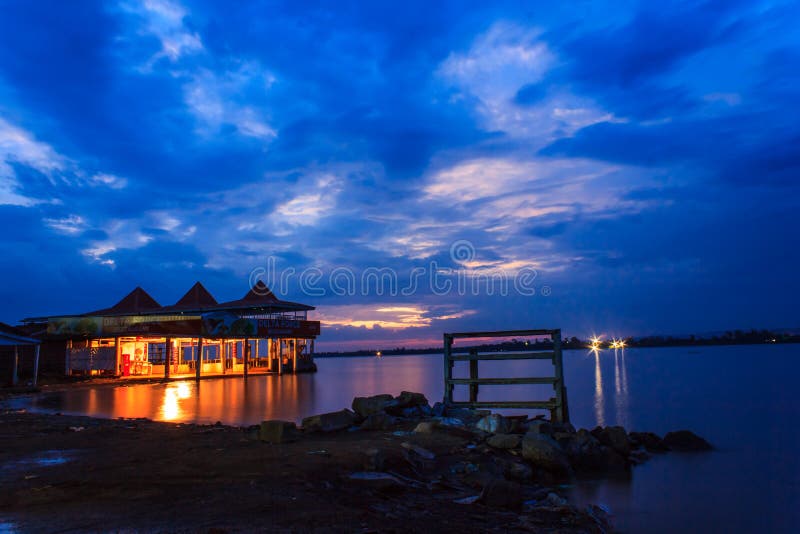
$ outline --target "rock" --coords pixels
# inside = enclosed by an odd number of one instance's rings
[[[507,466],[504,471],[505,476],[510,479],[522,482],[526,481],[532,478],[533,474],[531,467],[523,463],[515,462]]]
[[[307,417],[302,420],[302,425],[305,430],[314,431],[331,432],[341,430],[348,428],[354,424],[356,420],[355,414],[349,410],[345,409],[344,410]]]
[[[430,434],[439,426],[439,422],[434,420],[432,421],[425,421],[421,422],[414,428],[413,432],[416,433]]]
[[[376,448],[370,448],[365,451],[365,456],[364,467],[366,471],[382,471],[385,463],[385,456],[381,450]]]
[[[412,419],[419,418],[423,416],[423,412],[420,406],[413,406],[411,407],[403,408],[400,413],[401,417]]]
[[[498,449],[513,449],[520,445],[521,439],[520,435],[512,434],[496,434],[487,440],[487,444],[492,447]]]
[[[387,430],[393,427],[396,423],[396,419],[392,416],[385,413],[378,413],[368,416],[359,427],[363,430]]]
[[[491,414],[480,419],[476,424],[476,428],[485,432],[494,434],[501,433],[506,433],[510,431],[510,425],[503,416],[496,414]]]
[[[570,465],[567,456],[558,443],[548,436],[535,433],[527,433],[522,441],[522,454],[525,459],[537,466],[554,473],[566,473],[570,471]]]
[[[491,412],[487,410],[478,410],[456,407],[458,408],[446,408],[444,414],[448,418],[453,418],[461,420],[463,423],[468,425],[476,422],[483,417],[491,414]]]
[[[599,430],[597,433],[593,431],[593,435],[603,444],[612,448],[616,451],[624,456],[629,455],[631,449],[627,434],[624,428],[620,426],[609,426]]]
[[[664,452],[670,449],[665,445],[663,440],[657,435],[651,432],[630,432],[629,437],[634,444],[643,446],[648,452]]]
[[[519,484],[502,479],[493,479],[484,487],[480,497],[480,501],[487,506],[517,509],[521,507],[522,503],[522,492]]]
[[[566,449],[570,463],[576,471],[586,473],[625,474],[629,472],[630,465],[627,459],[613,448],[602,444],[593,434],[581,428],[575,435]]]
[[[554,507],[561,507],[567,505],[567,500],[563,498],[552,492],[549,492],[545,500],[548,505]]]
[[[532,434],[540,434],[549,436],[553,434],[553,428],[551,424],[547,421],[537,420],[533,420],[528,423],[527,429],[527,433]]]
[[[385,394],[368,397],[356,397],[353,399],[352,406],[353,411],[360,416],[365,418],[371,415],[382,413],[388,405],[393,404],[393,395]]]
[[[681,430],[670,432],[666,434],[663,440],[664,444],[671,450],[684,452],[689,451],[707,451],[713,449],[712,445],[702,438],[690,431],[686,430]]]
[[[261,422],[258,432],[258,438],[262,441],[278,444],[298,440],[299,433],[295,423],[293,422],[277,420],[269,420]]]
[[[424,394],[412,392],[404,391],[393,400],[397,401],[398,408],[404,408],[416,406],[424,406],[428,405],[428,401]]]

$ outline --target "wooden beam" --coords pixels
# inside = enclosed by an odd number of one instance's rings
[[[450,336],[452,338],[467,338],[490,337],[507,337],[546,336],[551,336],[557,329],[535,329],[533,330],[518,330],[502,331],[480,332],[471,332],[449,333],[444,335]]]
[[[555,353],[552,351],[544,351],[542,352],[512,353],[505,353],[501,352],[495,353],[472,353],[468,354],[462,353],[451,353],[449,358],[453,361],[486,360],[528,360],[532,359],[553,360]]]
[[[453,366],[453,360],[451,356],[453,338],[447,334],[444,334],[444,371],[445,385],[444,404],[447,405],[452,404],[453,400],[453,384],[449,382],[452,378]]]
[[[198,337],[197,351],[196,364],[195,362],[196,370],[196,380],[199,381],[201,377],[202,358],[203,346],[203,339]]]
[[[449,406],[456,407],[463,407],[479,409],[486,408],[521,409],[537,409],[548,410],[552,409],[556,402],[554,399],[550,401],[502,401],[464,402],[452,402]]]
[[[168,337],[165,340],[165,355],[164,353],[165,361],[165,365],[164,378],[169,380],[170,375],[170,371],[172,351],[172,339]]]
[[[250,351],[249,338],[244,338],[243,353],[244,351],[243,358],[243,375],[245,378],[248,376],[249,356]]]
[[[478,359],[469,359],[469,369],[470,379],[468,383],[469,385],[469,396],[470,402],[477,402],[478,392],[479,389],[477,379],[478,381]],[[477,350],[473,350],[469,355],[477,356]]]
[[[451,379],[446,382],[455,385],[469,385],[469,386],[481,384],[486,385],[514,385],[537,384],[556,384],[559,380],[554,377],[526,377],[504,378],[474,378],[471,376],[470,378],[456,379]]]

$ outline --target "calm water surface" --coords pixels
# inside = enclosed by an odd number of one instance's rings
[[[711,454],[671,454],[659,456],[636,468],[630,481],[583,482],[573,487],[573,499],[604,504],[613,512],[617,528],[630,532],[800,532],[800,398],[795,387],[800,373],[800,345],[630,349],[623,352],[603,351],[597,356],[580,351],[565,351],[565,372],[572,422],[578,427],[620,424],[631,430],[650,430],[662,434],[670,430],[689,428],[706,438],[719,449]],[[307,415],[349,407],[353,396],[410,390],[424,392],[432,402],[443,397],[441,356],[317,359],[319,373],[312,375],[265,376],[194,382],[94,388],[53,393],[16,401],[28,408],[107,417],[146,417],[159,420],[253,424],[272,418],[298,420]],[[482,365],[480,376],[547,375],[547,362],[510,361]],[[542,386],[517,386],[500,392],[488,386],[481,390],[481,399],[549,397],[552,391]],[[466,367],[456,367],[456,374],[466,375]]]

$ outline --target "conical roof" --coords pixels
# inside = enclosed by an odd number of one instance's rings
[[[116,304],[109,308],[89,313],[85,315],[115,314],[131,314],[157,310],[162,306],[144,290],[138,286]]]
[[[186,293],[173,307],[176,308],[183,308],[200,309],[200,308],[216,306],[218,303],[216,300],[204,286],[198,281]]]
[[[277,297],[273,293],[263,281],[259,280],[245,295],[241,300],[244,303],[252,303],[256,305],[264,303],[274,303],[278,301]]]

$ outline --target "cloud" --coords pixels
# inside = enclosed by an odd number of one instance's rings
[[[521,26],[515,23],[503,21],[494,23],[486,32],[476,37],[468,51],[463,53],[452,52],[436,71],[439,76],[459,90],[450,100],[466,99],[472,102],[486,129],[503,132],[511,136],[542,142],[557,136],[567,135],[583,126],[615,118],[597,107],[591,99],[577,97],[563,87],[545,85],[547,74],[561,63],[558,56],[544,40],[540,29]]]
[[[19,182],[13,165],[23,165],[34,169],[53,181],[55,173],[64,169],[67,163],[66,159],[55,151],[50,145],[36,140],[31,133],[10,123],[0,117],[0,204],[6,204],[24,206],[30,206],[42,201],[21,193],[24,188]]]
[[[154,63],[160,59],[166,58],[174,62],[187,55],[202,52],[204,48],[199,34],[187,27],[184,20],[188,14],[185,8],[177,2],[166,0],[144,0],[140,2],[130,2],[126,0],[120,4],[123,10],[141,18],[143,22],[140,32],[157,38],[161,47],[159,51],[153,55],[146,65],[145,69],[151,69]]]
[[[277,132],[268,122],[263,112],[252,106],[240,102],[243,93],[256,92],[255,99],[266,93],[275,81],[275,77],[253,62],[240,64],[235,70],[229,70],[218,74],[206,69],[200,69],[190,75],[191,81],[184,85],[184,96],[186,104],[198,121],[198,132],[206,138],[212,139],[219,135],[222,127],[228,125],[234,127],[237,132],[243,136],[264,140],[269,140],[277,136]]]

